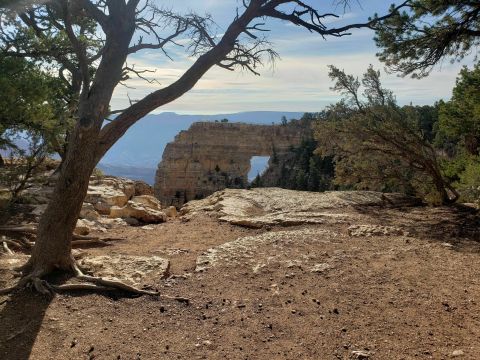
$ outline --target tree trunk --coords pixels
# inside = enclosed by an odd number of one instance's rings
[[[0,153],[0,168],[5,166],[5,163],[3,158]]]
[[[451,198],[447,190],[449,187],[445,182],[443,178],[440,174],[436,173],[435,172],[432,176],[436,190],[440,196],[442,205],[450,205],[456,202],[457,198],[458,198],[457,193],[451,190],[452,192],[453,198]]]
[[[135,30],[136,2],[113,1],[108,3],[109,13],[108,22],[103,29],[106,33],[106,41],[102,51],[101,61],[96,70],[94,78],[90,81],[88,74],[82,73],[84,81],[79,99],[76,123],[74,130],[69,134],[67,150],[59,171],[59,175],[50,201],[39,223],[36,242],[30,259],[23,272],[38,277],[50,273],[53,269],[71,270],[73,265],[71,254],[71,245],[72,235],[87,192],[90,176],[99,158],[95,157],[99,144],[99,134],[109,106],[114,89],[122,79],[123,69],[128,53],[128,48]],[[77,54],[81,65],[85,60],[82,56]],[[83,49],[78,49],[80,54]]]
[[[74,138],[71,142],[50,201],[39,223],[36,243],[33,249],[31,258],[25,270],[35,276],[41,276],[50,272],[55,269],[68,270],[72,269],[71,248],[72,235],[88,188],[89,179],[94,167],[94,157],[99,127],[84,128],[80,124],[76,129]]]

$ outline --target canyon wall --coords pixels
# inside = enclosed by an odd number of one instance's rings
[[[199,122],[191,125],[188,130],[180,132],[171,143],[167,144],[156,173],[154,190],[156,196],[164,206],[173,205],[179,207],[190,200],[203,198],[221,189],[227,188],[245,188],[248,184],[247,176],[250,169],[250,161],[252,156],[270,156],[270,163],[278,155],[288,152],[292,146],[298,146],[304,137],[308,136],[310,130],[296,124],[282,125],[258,125],[239,123],[205,122]]]

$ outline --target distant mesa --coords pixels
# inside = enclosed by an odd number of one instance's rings
[[[179,208],[188,201],[203,198],[219,190],[226,188],[245,188],[248,184],[248,173],[250,169],[250,159],[254,156],[270,156],[270,161],[278,155],[288,152],[291,148],[299,145],[309,132],[308,129],[297,124],[281,125],[256,125],[243,123],[207,122],[198,122],[191,125],[188,130],[180,132],[175,138],[173,142],[167,144],[156,173],[154,190],[156,197],[165,205],[173,205]]]

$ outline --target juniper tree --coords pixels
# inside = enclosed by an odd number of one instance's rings
[[[399,107],[396,103],[393,93],[382,86],[379,72],[370,67],[360,80],[331,65],[329,74],[334,82],[334,90],[344,95],[344,99],[324,112],[323,117],[316,125],[316,138],[318,142],[318,152],[324,156],[334,156],[335,164],[335,179],[338,185],[348,185],[363,189],[388,191],[389,190],[401,190],[415,193],[433,201],[448,204],[456,201],[459,195],[443,172],[436,149],[422,130],[421,115],[419,110],[411,106]]]
[[[7,56],[32,58],[56,66],[59,77],[66,83],[73,94],[71,108],[75,123],[69,138],[66,154],[51,200],[40,220],[36,243],[29,261],[22,269],[24,276],[16,287],[32,282],[40,291],[46,291],[44,282],[38,279],[54,270],[72,271],[85,280],[113,287],[124,287],[121,283],[105,282],[82,275],[71,256],[71,244],[72,234],[88,187],[89,177],[98,161],[127,130],[148,113],[177,99],[190,90],[212,67],[217,66],[231,71],[240,68],[258,75],[258,70],[265,62],[276,58],[277,54],[265,36],[267,18],[281,20],[285,24],[292,24],[323,37],[338,37],[349,35],[353,29],[374,27],[376,23],[391,16],[406,4],[401,4],[383,17],[376,16],[364,23],[356,23],[338,27],[328,27],[329,21],[337,15],[321,11],[300,0],[243,0],[232,14],[232,21],[221,35],[216,33],[213,19],[208,15],[203,16],[193,13],[178,13],[157,5],[162,1],[136,0],[52,0],[24,5],[26,1],[14,3],[18,6],[4,8],[0,13],[0,51]],[[195,60],[188,69],[171,84],[157,89],[124,109],[110,109],[110,102],[115,88],[133,76],[146,77],[131,62],[131,55],[147,50],[156,52],[158,56],[169,56],[168,49],[181,39],[190,41],[186,48]],[[104,120],[114,113],[118,115],[104,127]]]

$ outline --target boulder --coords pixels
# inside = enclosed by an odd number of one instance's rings
[[[149,195],[154,195],[153,187],[148,184],[145,182],[138,180],[137,179],[134,183],[134,190],[135,188],[134,196]]]
[[[108,215],[112,206],[116,206],[121,207],[125,205],[129,199],[127,195],[121,191],[108,186],[100,185],[90,185],[88,189],[86,197],[84,201],[93,205],[97,211],[103,214]]]
[[[100,217],[97,221],[97,223],[101,224],[102,227],[109,229],[120,226],[125,226],[129,225],[124,219],[118,218],[110,218]]]
[[[168,218],[169,217],[177,217],[178,213],[177,214],[177,210],[175,206],[171,206],[165,209],[164,210],[164,211]]]
[[[99,201],[93,205],[96,211],[98,211],[99,214],[104,215],[109,215],[110,213],[110,209],[112,206],[112,205],[102,201]]]
[[[140,221],[135,218],[131,217],[128,217],[124,219],[121,219],[126,223],[131,226],[139,226],[141,224]]]
[[[159,211],[161,210],[161,205],[159,201],[154,197],[150,195],[142,195],[138,196],[134,196],[131,200],[131,201]]]
[[[94,220],[96,221],[92,221],[85,219],[78,219],[77,222],[75,230],[74,228],[74,233],[80,235],[87,235],[93,231],[97,231],[104,232],[106,231],[105,227],[100,221]],[[100,220],[101,218],[97,219]]]
[[[119,191],[125,194],[129,199],[135,195],[135,182],[132,180],[126,178],[106,176],[91,182],[91,185],[108,187]]]
[[[83,203],[83,205],[80,214],[80,218],[83,219],[92,220],[96,220],[100,218],[100,214],[98,213],[93,205],[89,203]]]
[[[158,223],[165,222],[167,217],[165,213],[132,201],[128,201],[124,207],[113,206],[110,210],[110,218],[134,218],[141,221],[145,223]]]
[[[82,219],[78,219],[77,222],[76,226],[74,230],[74,233],[78,235],[87,235],[90,233],[92,224],[87,220]]]

